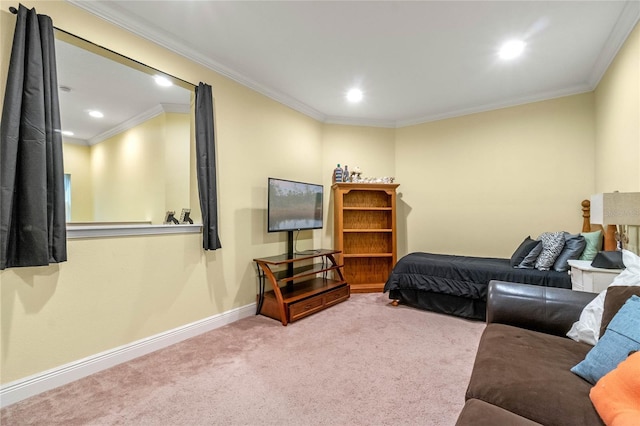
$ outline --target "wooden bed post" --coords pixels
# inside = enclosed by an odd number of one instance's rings
[[[601,225],[592,225],[590,222],[590,200],[583,200],[581,204],[583,213],[583,221],[582,232],[594,232],[598,230],[602,230],[604,239],[603,246],[603,250],[608,251],[615,251],[617,247],[616,238],[615,240],[616,229],[616,225],[607,225],[606,228]]]
[[[586,199],[581,202],[583,214],[583,219],[582,232],[591,232],[590,213],[590,200]]]

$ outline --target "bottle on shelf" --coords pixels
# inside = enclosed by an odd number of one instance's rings
[[[339,183],[343,181],[343,171],[339,164],[336,165],[338,166],[334,169],[332,179],[332,183]]]
[[[350,178],[348,167],[349,166],[345,165],[343,175],[343,182],[348,182],[350,181],[349,177]]]

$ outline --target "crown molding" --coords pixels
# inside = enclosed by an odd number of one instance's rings
[[[62,138],[64,143],[82,146],[89,146],[89,144],[87,140],[83,139],[66,136],[63,135]]]
[[[173,113],[190,114],[191,112],[191,106],[186,104],[164,103],[160,104],[160,105],[164,113]]]
[[[325,123],[330,124],[349,125],[356,126],[371,127],[392,128],[396,128],[398,123],[394,120],[366,119],[351,118],[345,117],[332,116],[328,116],[324,121]]]
[[[107,139],[125,131],[135,127],[159,115],[167,112],[176,113],[190,113],[190,105],[170,104],[159,104],[140,114],[129,119],[110,129],[89,139],[86,143],[91,146],[95,145]]]
[[[122,11],[115,11],[113,5],[106,8],[98,2],[91,2],[79,0],[65,0],[68,2],[136,35],[153,42],[183,57],[208,68],[236,82],[323,123],[373,127],[398,128],[482,112],[583,93],[593,91],[640,18],[640,0],[627,0],[623,9],[593,68],[588,81],[580,85],[555,91],[551,91],[461,109],[404,120],[384,120],[351,118],[327,115],[287,95],[259,83],[229,68],[162,34],[162,29],[147,21],[142,25]]]
[[[553,91],[542,92],[531,95],[527,95],[493,103],[489,103],[468,108],[464,108],[443,113],[418,117],[414,119],[404,120],[400,120],[396,122],[396,128],[406,127],[430,122],[452,118],[511,107],[568,96],[589,92],[593,90],[587,83]]]
[[[602,78],[623,45],[625,41],[633,30],[640,19],[640,1],[636,0],[629,0],[626,3],[614,27],[598,57],[591,72],[588,82],[592,90],[596,88]]]
[[[66,0],[70,3],[138,36],[148,40],[192,61],[216,72],[240,84],[321,122],[326,120],[326,115],[304,103],[285,94],[265,86],[242,74],[237,72],[222,64],[197,52],[193,49],[164,35],[162,29],[147,21],[142,25],[124,12],[116,11],[113,5],[106,8],[98,2],[91,2],[76,0]]]
[[[453,118],[484,112],[549,100],[589,92],[594,89],[587,83],[559,90],[544,92],[532,95],[523,96],[499,102],[485,104],[467,108],[458,109],[443,113],[428,115],[406,120],[371,120],[329,116],[325,121],[327,124],[334,124],[358,126],[371,127],[394,128],[402,128],[446,119]]]

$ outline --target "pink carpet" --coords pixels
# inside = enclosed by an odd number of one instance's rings
[[[6,407],[0,412],[2,425],[330,425],[453,425],[461,409],[477,346],[484,324],[402,306],[392,307],[386,294],[353,294],[348,301],[284,327],[277,321],[261,316],[247,318],[173,346]]]

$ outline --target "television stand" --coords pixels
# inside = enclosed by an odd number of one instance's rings
[[[327,308],[348,299],[350,295],[350,286],[344,279],[341,269],[344,265],[338,265],[334,256],[341,251],[322,249],[310,254],[287,254],[263,258],[253,259],[257,265],[259,284],[259,292],[257,296],[257,308],[256,315],[261,314],[281,321],[284,326],[292,322]],[[273,289],[266,292],[267,279]],[[297,262],[301,266],[294,266]]]

